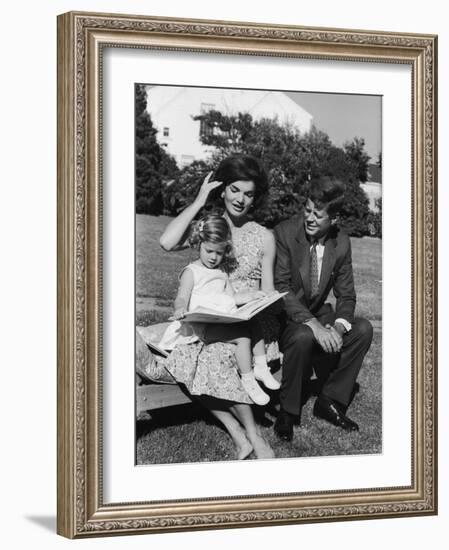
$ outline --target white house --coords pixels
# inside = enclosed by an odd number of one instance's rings
[[[206,158],[212,149],[203,145],[200,140],[201,131],[205,131],[198,120],[193,120],[193,117],[207,112],[211,110],[217,110],[226,115],[235,115],[240,112],[251,114],[256,121],[262,118],[277,118],[280,123],[288,123],[294,126],[301,132],[306,132],[311,128],[313,116],[282,92],[212,88],[164,86],[148,86],[147,91],[147,109],[158,132],[157,139],[176,160],[179,166],[185,166],[193,161]]]
[[[362,189],[364,190],[369,200],[369,209],[376,213],[379,209],[376,205],[376,199],[382,198],[382,172],[379,166],[371,163],[368,167],[368,181],[360,184]]]

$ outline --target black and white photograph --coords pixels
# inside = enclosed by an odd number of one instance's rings
[[[377,95],[160,85],[135,83],[135,191],[136,465],[382,454],[382,97]]]
[[[449,400],[443,397],[449,382],[446,306],[449,302],[447,236],[449,232],[449,167],[444,154],[449,144],[449,31],[444,3],[433,0],[405,5],[384,0],[365,6],[358,1],[278,2],[207,1],[69,0],[34,2],[17,1],[3,4],[2,111],[2,313],[2,495],[3,547],[45,550],[108,548],[179,550],[273,550],[282,547],[379,550],[397,540],[407,550],[443,550],[449,535]],[[365,331],[357,350],[350,345],[363,324]],[[204,289],[198,292],[198,274],[204,274]]]

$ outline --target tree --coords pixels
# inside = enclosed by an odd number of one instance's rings
[[[382,170],[382,152],[379,152],[377,161],[376,162],[377,166]]]
[[[347,160],[352,167],[355,176],[360,182],[365,183],[368,179],[368,172],[369,162],[371,157],[367,154],[364,148],[365,147],[365,143],[364,139],[355,137],[352,141],[344,144],[343,148],[346,154]]]
[[[177,178],[171,181],[164,186],[162,194],[163,198],[163,213],[169,215],[176,216],[192,202],[192,198],[196,196],[203,181],[208,172],[212,171],[212,165],[202,161],[195,161],[188,165],[181,170]]]
[[[276,118],[255,121],[250,114],[244,113],[228,116],[216,111],[210,111],[194,118],[200,121],[205,130],[201,136],[202,144],[215,147],[210,159],[191,165],[183,170],[179,181],[168,189],[164,200],[165,208],[174,214],[192,199],[206,173],[216,167],[223,158],[234,153],[241,153],[253,155],[262,161],[269,175],[270,187],[269,194],[264,204],[257,208],[253,218],[270,227],[298,212],[304,200],[304,186],[311,178],[331,174],[345,182],[347,188],[344,207],[341,218],[342,224],[353,235],[364,235],[369,233],[368,223],[369,205],[367,197],[360,185],[360,181],[366,181],[369,157],[364,150],[364,140],[357,138],[340,148],[333,145],[328,135],[314,127],[307,133],[300,133],[296,127],[286,124],[280,124]]]
[[[370,221],[369,223],[370,233],[372,236],[382,238],[382,198],[378,198],[375,200],[375,204],[377,211],[370,213]]]
[[[219,111],[211,110],[204,114],[193,117],[194,120],[199,120],[203,128],[210,130],[202,133],[200,137],[201,141],[204,145],[215,147],[218,152],[224,152],[228,155],[234,153],[240,152],[246,141],[253,124],[251,115],[247,113],[240,113],[232,116],[224,115]]]
[[[301,206],[303,198],[301,194],[303,174],[302,164],[298,153],[301,149],[300,140],[300,135],[296,128],[286,125],[280,125],[276,119],[262,119],[255,122],[249,113],[239,113],[233,116],[227,116],[214,110],[194,118],[211,128],[212,132],[205,132],[200,139],[204,145],[213,146],[215,150],[210,160],[209,169],[215,168],[223,158],[234,153],[244,153],[260,158],[268,172],[270,181],[270,192],[265,204],[259,206],[253,218],[268,226],[272,226],[282,219],[289,217],[298,211]]]
[[[165,181],[177,176],[178,170],[175,160],[160,146],[156,139],[157,131],[154,127],[150,116],[147,110],[147,93],[144,85],[137,85],[135,99],[135,130],[136,134],[135,147],[136,160],[135,169],[136,212],[141,213],[158,215],[162,213],[163,205],[162,188]]]

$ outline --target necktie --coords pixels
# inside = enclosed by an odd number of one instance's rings
[[[318,292],[319,283],[318,270],[318,265],[317,252],[316,248],[318,243],[314,242],[311,248],[310,253],[310,275],[311,295],[313,298]]]

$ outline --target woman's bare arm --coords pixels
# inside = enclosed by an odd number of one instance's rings
[[[221,182],[213,181],[209,181],[212,175],[211,171],[206,177],[195,200],[181,213],[177,217],[171,221],[161,236],[159,241],[162,248],[168,252],[184,244],[188,236],[189,225],[198,213],[205,205],[210,192],[221,184]]]
[[[264,250],[261,267],[261,290],[268,294],[275,291],[274,282],[274,265],[276,253],[276,245],[274,236],[271,231],[265,231],[264,246]]]
[[[160,238],[160,246],[166,251],[170,251],[183,246],[185,244],[188,237],[190,224],[202,207],[196,200],[181,213],[169,223]]]

